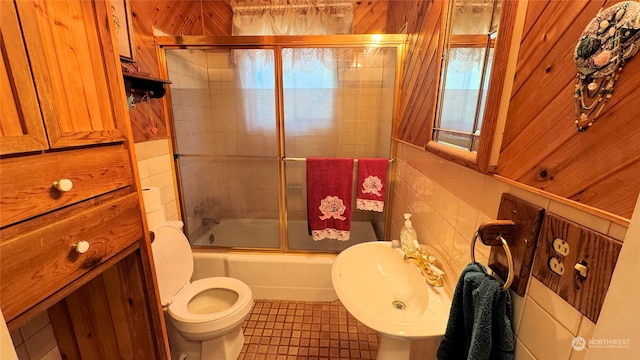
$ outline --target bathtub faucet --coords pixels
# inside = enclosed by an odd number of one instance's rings
[[[215,218],[209,218],[203,217],[202,220],[202,224],[203,226],[212,225],[216,225],[220,223],[220,220]]]

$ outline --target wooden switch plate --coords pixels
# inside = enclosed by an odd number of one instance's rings
[[[504,237],[508,245],[513,258],[514,266],[514,278],[511,287],[519,296],[524,296],[531,270],[536,244],[540,230],[544,213],[544,209],[520,199],[508,193],[503,193],[497,217],[497,220],[511,220],[516,224],[511,235]],[[509,271],[508,264],[505,252],[501,246],[492,246],[488,264],[491,269],[503,279],[506,279]]]
[[[607,236],[570,221],[554,214],[546,214],[542,229],[534,262],[533,276],[539,280],[596,324],[606,294],[621,247],[622,243]],[[584,266],[582,275],[575,267],[576,263]]]

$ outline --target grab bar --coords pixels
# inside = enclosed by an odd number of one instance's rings
[[[501,233],[498,233],[494,240],[500,241],[498,245],[490,240],[485,240],[480,234],[485,232],[488,228],[492,227],[492,229],[497,227],[499,228],[503,227],[509,229],[516,225],[512,221],[506,220],[508,221],[496,221],[482,224],[474,235],[472,240],[470,249],[471,261],[475,263],[475,244],[478,237],[480,237],[483,244],[490,246],[497,246],[502,245],[506,255],[508,264],[508,271],[507,278],[502,287],[502,291],[508,290],[514,280],[514,268],[512,255],[506,240],[504,238]]]

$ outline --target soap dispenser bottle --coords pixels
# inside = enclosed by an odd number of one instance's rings
[[[414,228],[410,219],[413,214],[407,213],[403,215],[405,220],[404,225],[401,229],[400,233],[401,247],[404,251],[408,253],[415,252],[416,248],[415,243],[417,243],[417,234]]]

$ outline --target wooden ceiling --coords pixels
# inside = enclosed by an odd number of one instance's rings
[[[136,8],[146,17],[150,18],[153,26],[170,35],[202,35],[206,36],[217,35],[231,35],[232,23],[232,8],[229,0],[189,0],[185,1],[167,0],[133,0],[136,4]],[[386,33],[386,22],[388,0],[372,0],[368,1],[354,1],[354,33],[360,34],[379,33]]]

